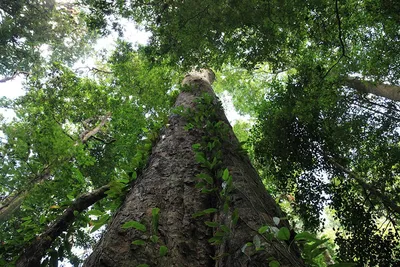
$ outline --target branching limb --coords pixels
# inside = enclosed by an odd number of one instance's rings
[[[16,264],[17,267],[33,267],[40,266],[40,261],[52,244],[53,241],[64,231],[68,229],[70,225],[74,222],[76,216],[74,215],[74,211],[81,212],[100,200],[107,196],[105,193],[110,187],[108,184],[95,190],[90,193],[82,195],[76,199],[68,209],[66,209],[59,219],[49,226],[45,232],[39,236],[35,238],[31,244],[25,248],[22,254],[18,260]]]
[[[107,121],[111,116],[111,113],[107,113],[102,119],[100,123],[93,129],[91,130],[87,130],[82,133],[80,137],[82,143],[86,143],[88,140],[90,138],[99,132],[102,127],[104,126]]]
[[[0,79],[0,83],[4,83],[15,79],[18,75],[23,74],[27,76],[29,75],[29,72],[19,71],[15,71],[13,75],[11,76],[6,77],[2,79]]]

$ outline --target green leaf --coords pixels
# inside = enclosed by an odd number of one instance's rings
[[[214,213],[218,211],[216,208],[211,208],[207,209],[203,210],[203,211],[205,214],[209,214]]]
[[[228,228],[226,225],[221,225],[220,227],[223,232],[228,233],[230,232],[229,226]]]
[[[203,193],[208,194],[216,191],[216,188],[206,189],[208,188],[202,188],[201,193]]]
[[[223,237],[219,236],[215,236],[211,238],[207,241],[211,244],[214,245],[216,245],[221,244],[222,242]]]
[[[39,220],[40,224],[43,224],[46,220],[46,216],[42,215],[41,215]]]
[[[138,239],[140,240],[135,240],[131,243],[135,245],[142,246],[146,244],[147,243],[143,240],[142,240]]]
[[[237,223],[239,218],[239,213],[237,207],[232,214],[232,224],[234,227]]]
[[[222,175],[222,179],[225,181],[227,181],[229,177],[229,171],[226,167],[226,170],[225,168]]]
[[[166,255],[168,251],[168,248],[165,246],[160,246],[159,253],[160,256],[162,257]]]
[[[129,221],[125,223],[122,226],[123,229],[134,228],[140,231],[145,232],[146,230],[146,226],[136,221]]]
[[[149,267],[149,265],[147,264],[140,264],[135,267]]]
[[[193,143],[192,148],[195,150],[197,150],[202,146],[198,143],[194,144]]]
[[[207,182],[208,184],[213,185],[214,183],[214,181],[212,177],[204,173],[201,173],[196,176],[196,177],[201,179]]]
[[[191,216],[194,218],[199,217],[205,215],[204,211],[200,211],[195,213]]]
[[[263,226],[258,229],[258,233],[261,234],[265,233],[269,228],[270,227],[266,225],[264,226]]]
[[[150,235],[150,239],[153,243],[157,243],[159,239],[160,238],[156,235],[152,235],[151,237]]]
[[[207,185],[203,182],[198,182],[197,184],[196,182],[195,188],[202,188],[206,186]]]
[[[117,181],[124,184],[128,184],[129,183],[129,179],[120,179]]]
[[[269,267],[280,267],[280,263],[278,261],[274,260],[270,262],[269,263]]]
[[[204,222],[207,226],[212,227],[214,228],[219,226],[219,223],[216,222],[206,221]]]
[[[92,215],[98,216],[102,216],[104,213],[104,212],[97,210],[93,209],[89,211],[88,210],[87,214]]]
[[[91,229],[91,233],[95,232],[97,230],[102,226],[107,223],[107,222],[110,217],[110,215],[106,214],[102,216],[99,219],[92,224],[94,225],[93,228]]]
[[[290,238],[290,232],[288,228],[286,227],[282,227],[282,229],[281,227],[277,233],[277,238],[280,240],[289,240]]]
[[[160,208],[153,208],[152,211],[152,216],[154,217],[158,215],[160,210]]]
[[[325,247],[321,248],[319,248],[313,249],[310,255],[310,258],[314,258],[317,257],[317,256],[322,254],[327,248]]]
[[[152,223],[153,229],[156,233],[158,230],[159,214],[160,209],[158,208],[153,208],[152,211]]]
[[[204,153],[200,152],[197,152],[195,155],[196,162],[200,163],[205,164],[207,161],[205,157]]]
[[[294,239],[297,241],[301,240],[310,241],[319,241],[319,239],[314,235],[310,233],[305,231],[306,232],[303,232],[296,234]]]

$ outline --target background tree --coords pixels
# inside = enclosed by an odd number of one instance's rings
[[[83,22],[79,7],[72,3],[58,3],[53,0],[38,1],[24,0],[5,0],[0,3],[0,75],[4,76],[0,81],[5,82],[13,78],[19,74],[28,74],[32,71],[42,71],[43,63],[54,61],[60,61],[64,64],[70,64],[74,63],[84,50],[88,51],[89,45],[93,43],[94,34],[89,32]]]

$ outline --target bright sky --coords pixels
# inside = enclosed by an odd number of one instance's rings
[[[142,31],[137,29],[133,23],[126,20],[123,24],[125,28],[124,35],[124,39],[135,44],[146,44],[148,41],[151,35],[149,32]],[[22,84],[24,80],[24,75],[21,75],[13,80],[5,83],[0,83],[0,97],[7,96],[5,97],[13,99],[24,94],[24,92],[22,89]],[[224,93],[221,97],[226,114],[230,122],[233,124],[238,120],[247,120],[250,118],[241,116],[236,112],[233,106],[231,97]],[[105,38],[101,38],[94,47],[96,51],[106,50],[111,52],[115,47],[115,42],[119,36],[115,33],[110,35]],[[82,67],[95,67],[95,58],[87,58],[84,62],[80,62],[75,64],[73,68],[76,69]],[[0,113],[8,120],[12,119],[14,113],[12,110],[0,109]],[[0,79],[2,78],[0,75]]]
[[[24,94],[24,89],[23,91],[22,86],[25,76],[21,75],[14,79],[5,83],[0,83],[0,98],[4,96],[8,98],[14,99]],[[146,44],[148,41],[151,34],[147,32],[136,29],[134,24],[127,21],[124,23],[125,30],[124,35],[124,39],[131,42],[135,44]],[[104,38],[99,39],[95,47],[95,51],[100,51],[104,49],[111,51],[114,49],[115,45],[118,36],[116,33],[111,35]],[[83,62],[75,64],[73,68],[86,67],[95,67],[95,58],[88,58]],[[11,110],[0,108],[0,113],[8,120],[12,119],[15,113]],[[5,78],[0,75],[0,79]]]

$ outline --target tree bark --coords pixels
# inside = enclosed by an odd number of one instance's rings
[[[215,228],[206,226],[205,221],[210,221],[222,225],[232,225],[232,217],[223,211],[223,204],[217,194],[205,194],[195,187],[197,180],[196,175],[205,171],[196,160],[192,145],[198,143],[209,134],[201,130],[184,130],[188,120],[182,115],[170,115],[168,126],[160,135],[160,139],[153,149],[148,166],[137,180],[91,255],[86,260],[84,266],[136,266],[144,263],[150,266],[230,266],[269,266],[269,262],[274,258],[282,266],[304,266],[294,243],[290,245],[275,238],[268,241],[258,234],[257,230],[264,225],[274,226],[273,217],[284,217],[274,200],[266,191],[257,172],[252,166],[247,156],[238,153],[240,146],[219,104],[218,119],[228,126],[229,130],[222,145],[223,164],[232,176],[232,190],[229,194],[230,209],[238,211],[239,219],[220,245],[211,245],[208,240],[214,236]],[[191,88],[180,93],[174,105],[196,110],[196,100],[205,93],[212,95],[214,106],[219,103],[211,87],[214,77],[212,72],[203,71],[192,73],[186,76],[183,83]],[[136,221],[146,226],[146,230],[140,231],[134,228],[125,228],[121,226],[130,221]],[[245,244],[254,240],[255,235],[265,249],[257,251],[252,247],[245,249]],[[160,209],[157,232],[152,227],[152,211],[155,207]],[[194,218],[193,214],[211,208],[217,208],[219,212]],[[165,245],[168,249],[167,254],[161,258],[158,248]],[[148,242],[151,235],[159,236],[158,242]],[[281,220],[278,227],[289,226],[286,220]],[[139,245],[131,244],[136,240],[144,240],[145,244]]]
[[[350,87],[360,92],[365,93],[369,93],[386,98],[392,100],[396,101],[400,101],[400,86],[392,85],[380,84],[376,84],[372,82],[360,80],[356,78],[351,78],[349,77],[345,79],[345,84]]]

